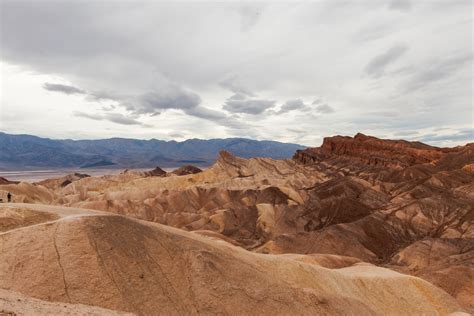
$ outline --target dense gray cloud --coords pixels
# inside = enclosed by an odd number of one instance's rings
[[[144,124],[132,118],[123,115],[119,113],[105,113],[104,115],[104,119],[118,124],[129,125],[139,125],[146,126],[146,124]]]
[[[185,110],[185,114],[186,113],[190,115],[209,120],[214,121],[218,121],[227,119],[228,117],[226,114],[220,111],[213,110],[202,106],[198,106],[200,107],[195,107],[188,109]]]
[[[443,125],[455,131],[472,124],[472,1],[419,1],[397,0],[369,1],[321,1],[268,3],[226,2],[99,1],[3,0],[0,20],[2,76],[5,87],[2,102],[2,129],[26,133],[35,131],[46,136],[56,137],[88,134],[91,138],[106,135],[146,137],[177,134],[204,138],[217,137],[248,136],[318,145],[325,134],[353,134],[360,130],[373,135],[390,135],[407,130],[423,130],[418,135],[426,135],[430,129]],[[299,136],[279,132],[296,129],[313,131]],[[72,112],[93,113],[99,111],[100,116],[88,114],[90,120],[83,120]],[[123,122],[106,130],[103,126],[106,120]],[[142,132],[141,120],[155,127]],[[55,120],[45,128],[44,120],[50,120],[53,112]],[[316,117],[321,124],[313,124]]]
[[[161,111],[171,109],[180,110],[189,115],[215,122],[221,125],[230,127],[235,129],[248,128],[247,124],[239,122],[232,118],[228,117],[225,113],[200,106],[201,98],[195,93],[183,89],[177,86],[168,87],[159,92],[150,92],[137,97],[125,96],[114,96],[110,94],[100,93],[88,93],[76,87],[57,84],[53,84],[45,83],[43,87],[47,90],[69,94],[79,94],[86,95],[86,99],[91,100],[110,100],[118,102],[118,105],[124,107],[132,116],[147,114],[145,115],[155,116],[161,114]],[[97,114],[90,114],[78,111],[74,112],[74,116],[87,118],[95,120],[107,120],[116,123],[126,125],[145,125],[131,117],[127,117],[122,114],[111,112],[116,109],[116,105],[109,105],[106,107],[102,106],[102,110],[109,113],[103,115]],[[236,94],[232,97],[239,99]],[[245,99],[245,95],[241,97]]]
[[[59,92],[67,94],[85,94],[85,91],[82,90],[76,87],[67,85],[59,84],[48,83],[44,83],[43,88],[46,90],[50,91]]]
[[[287,101],[283,104],[278,112],[278,114],[281,114],[289,112],[295,110],[303,110],[308,109],[307,105],[300,99],[295,99],[293,100],[289,100]]]
[[[230,100],[244,100],[248,97],[246,95],[239,93],[237,93],[228,98]]]
[[[383,53],[374,57],[367,65],[365,68],[366,73],[370,75],[375,77],[383,75],[385,70],[388,65],[394,62],[398,59],[405,54],[408,49],[409,48],[405,45],[400,44],[393,46]]]
[[[150,126],[131,118],[119,113],[91,114],[77,111],[72,114],[77,117],[81,117],[94,120],[106,120],[115,123],[123,125],[139,125],[143,127],[150,127]]]
[[[166,91],[157,93],[157,92],[148,93],[137,98],[129,98],[136,101],[133,103],[124,102],[127,110],[136,115],[147,114],[152,116],[160,114],[162,110],[168,110],[170,109],[181,110],[186,114],[213,122],[223,126],[240,129],[241,128],[246,128],[248,125],[244,123],[240,123],[236,120],[230,117],[224,112],[211,109],[201,105],[201,97],[195,93],[183,89],[178,87],[174,87]]]
[[[316,107],[316,112],[324,114],[334,113],[334,109],[330,106],[326,104],[321,104]]]
[[[189,110],[198,106],[201,102],[201,98],[197,94],[190,91],[187,91],[179,87],[171,87],[171,88],[156,92],[150,92],[140,96],[126,105],[127,109],[132,112],[139,114],[156,114],[160,112],[160,110],[173,109]]]
[[[124,96],[108,94],[102,92],[96,93],[88,93],[76,87],[57,84],[44,83],[44,89],[51,91],[60,92],[68,94],[81,94],[86,95],[88,100],[104,100],[115,101],[126,108],[130,112],[136,114],[142,114],[155,115],[160,114],[160,110],[174,109],[186,111],[197,107],[201,102],[201,98],[197,94],[177,86],[171,86],[163,87],[159,92],[150,92],[137,96]],[[110,105],[108,111],[115,107]]]
[[[243,113],[256,115],[257,114],[261,114],[265,111],[275,106],[276,101],[272,100],[254,99],[238,100],[230,99],[223,105],[223,109],[229,112],[236,113]]]

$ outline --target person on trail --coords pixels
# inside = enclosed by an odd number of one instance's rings
[[[9,192],[8,191],[7,198],[8,202],[11,202],[12,194]]]

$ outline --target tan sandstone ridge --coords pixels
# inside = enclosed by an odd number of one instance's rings
[[[468,311],[474,311],[474,144],[452,148],[439,148],[416,142],[384,140],[359,134],[354,137],[335,136],[325,139],[321,147],[298,151],[293,159],[277,160],[262,158],[244,159],[222,152],[213,166],[199,173],[183,175],[156,173],[128,172],[120,175],[75,179],[64,186],[56,185],[62,181],[49,181],[53,186],[25,183],[0,185],[0,193],[8,191],[14,193],[14,201],[56,205],[104,211],[176,227],[213,240],[235,245],[255,253],[273,254],[261,258],[282,258],[310,262],[315,265],[339,268],[349,263],[365,262],[400,272],[421,277],[439,287],[455,298]]]
[[[0,264],[0,288],[42,300],[65,303],[55,306],[66,309],[77,304],[92,306],[144,315],[205,314],[273,314],[329,315],[448,314],[463,310],[451,296],[425,281],[345,257],[317,255],[266,255],[251,252],[223,241],[153,223],[97,211],[65,207],[24,204],[7,204],[0,208],[1,216],[8,219],[14,210],[22,211],[26,219],[0,234],[0,245],[2,260]],[[37,300],[23,304],[3,304],[11,309],[28,307]],[[29,216],[44,217],[44,222],[26,220]]]

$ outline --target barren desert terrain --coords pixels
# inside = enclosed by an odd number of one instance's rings
[[[382,139],[359,134],[352,137],[327,137],[321,147],[298,150],[292,159],[278,160],[267,158],[244,159],[222,151],[213,166],[203,171],[188,165],[176,172],[167,172],[158,168],[149,172],[131,170],[120,174],[95,177],[77,174],[34,183],[1,181],[0,196],[5,202],[7,191],[13,194],[13,203],[0,203],[0,313],[25,314],[94,314],[181,315],[185,314],[380,315],[448,315],[474,312],[474,144],[449,148],[439,148],[416,142]]]

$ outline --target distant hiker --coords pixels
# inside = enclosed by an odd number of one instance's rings
[[[9,192],[8,191],[7,198],[8,202],[11,202],[12,194]]]

